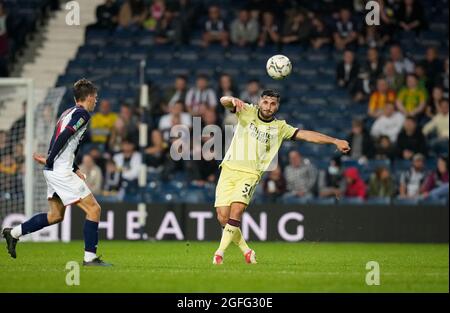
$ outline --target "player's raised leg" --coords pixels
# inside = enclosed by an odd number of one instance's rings
[[[111,266],[112,264],[103,261],[96,255],[98,243],[98,226],[100,218],[101,208],[91,192],[89,195],[79,201],[77,204],[86,214],[86,218],[83,231],[85,244],[85,249],[83,265],[86,266]]]
[[[4,238],[6,239],[7,249],[12,258],[16,258],[16,245],[19,240],[21,236],[35,232],[47,226],[59,223],[63,220],[65,211],[65,207],[61,201],[61,199],[56,195],[48,200],[50,208],[50,211],[47,213],[40,213],[34,216],[25,222],[12,228],[5,228],[2,232]]]

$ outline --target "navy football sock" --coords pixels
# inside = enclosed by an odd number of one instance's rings
[[[96,253],[98,242],[98,222],[91,221],[89,220],[85,220],[84,229],[83,229],[85,245],[85,251],[91,252],[92,253]]]
[[[24,235],[35,232],[45,227],[49,226],[48,218],[47,217],[47,213],[41,213],[34,216],[27,221],[25,222],[21,225],[22,229],[22,235]]]

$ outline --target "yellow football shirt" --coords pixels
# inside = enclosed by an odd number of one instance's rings
[[[221,166],[225,165],[229,168],[255,174],[261,177],[264,171],[272,169],[272,161],[276,155],[283,141],[292,138],[298,129],[288,124],[283,120],[274,119],[268,122],[261,119],[258,114],[258,107],[246,103],[244,109],[236,113],[238,119],[233,138],[222,162]]]
[[[91,132],[91,136],[92,142],[97,143],[106,143],[113,127],[117,119],[117,114],[112,112],[107,114],[97,113],[92,116],[90,123]]]

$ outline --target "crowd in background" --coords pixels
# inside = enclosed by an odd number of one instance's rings
[[[106,0],[97,10],[97,23],[88,27],[114,29],[144,28],[155,33],[155,45],[188,44],[193,33],[200,31],[203,47],[215,44],[225,46],[303,45],[309,49],[320,49],[325,46],[342,52],[342,61],[336,65],[336,84],[350,93],[355,103],[367,106],[367,116],[352,120],[347,139],[353,149],[348,156],[333,156],[326,167],[320,168],[297,150],[290,151],[286,163],[265,174],[262,180],[260,195],[269,201],[294,201],[315,198],[351,198],[363,200],[373,198],[448,199],[448,151],[449,129],[448,84],[448,57],[442,60],[434,47],[428,48],[422,59],[413,60],[393,38],[393,33],[406,32],[418,34],[428,26],[419,0],[380,1],[382,26],[368,26],[357,22],[356,15],[361,21],[362,1],[310,1],[298,6],[295,1],[249,1],[234,12],[215,4],[205,8],[189,0],[172,1],[156,0],[152,1],[134,0],[123,1],[119,4],[111,0]],[[145,162],[150,173],[155,173],[164,181],[169,181],[177,173],[183,172],[187,181],[198,186],[213,185],[217,180],[219,172],[217,160],[174,161],[168,153],[174,139],[170,135],[171,127],[181,124],[192,128],[192,117],[199,117],[203,126],[236,124],[236,117],[217,102],[221,96],[236,96],[249,103],[257,103],[264,86],[256,79],[250,81],[244,86],[236,86],[231,75],[222,74],[214,85],[207,75],[199,75],[192,86],[188,85],[189,78],[182,75],[175,77],[172,87],[164,88],[153,83],[149,87],[149,98],[153,105],[147,117],[134,103],[122,103],[118,112],[113,112],[109,99],[100,99],[97,112],[91,118],[90,129],[78,161],[80,167],[87,175],[87,182],[94,193],[108,195],[129,191],[131,186],[137,186],[141,162]],[[363,164],[369,160],[387,160],[387,165],[401,160],[410,161],[410,166],[399,173],[392,173],[390,166],[377,166],[368,177],[363,178],[357,166],[343,166],[349,159]],[[10,153],[0,153],[0,176],[19,172],[23,161],[17,148],[10,148]],[[144,149],[139,149],[139,121],[145,117],[150,126],[148,133],[149,145]],[[367,55],[363,62],[357,60],[355,53],[361,46],[367,48]],[[0,131],[0,150],[5,148],[10,132]],[[431,153],[435,158],[434,170],[426,169],[426,161]],[[382,57],[381,49],[388,49],[387,59]],[[204,22],[200,30],[195,22],[200,19]]]

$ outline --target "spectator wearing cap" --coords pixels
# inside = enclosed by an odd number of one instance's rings
[[[403,172],[400,177],[399,196],[401,198],[408,198],[417,199],[420,195],[420,189],[427,175],[425,167],[425,157],[421,154],[415,154],[412,159],[412,164],[411,168]]]

